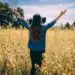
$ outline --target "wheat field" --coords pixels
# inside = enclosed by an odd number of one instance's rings
[[[43,54],[44,60],[42,62],[42,70],[41,75],[75,75],[75,30],[67,29],[63,30],[57,29],[53,29],[55,30],[49,30],[47,31],[46,40],[46,52],[47,53]],[[24,29],[25,30],[21,29],[17,29],[19,30],[13,29],[0,29],[0,75],[30,75],[31,63],[30,54],[29,54],[30,52],[27,45],[28,43],[28,30]]]

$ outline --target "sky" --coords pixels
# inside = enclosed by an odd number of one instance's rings
[[[46,23],[50,22],[56,18],[56,16],[58,16],[59,15],[61,10],[67,9],[67,13],[66,11],[65,15],[64,15],[60,18],[61,19],[57,21],[57,25],[59,23],[64,23],[69,22],[70,24],[74,23],[72,22],[75,21],[75,0],[0,0],[2,2],[6,2],[12,6],[13,7],[20,7],[24,9],[24,13],[25,19],[29,18],[33,18],[32,17],[35,13],[39,13],[42,17],[46,17],[47,19]]]

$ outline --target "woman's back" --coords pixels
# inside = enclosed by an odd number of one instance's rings
[[[33,31],[29,30],[29,40],[28,47],[33,50],[37,50],[35,51],[40,50],[44,50],[45,48],[45,44],[46,34],[46,30],[45,26],[41,25],[40,28],[40,32],[39,39],[35,40],[35,38],[34,40],[32,36],[32,32]]]

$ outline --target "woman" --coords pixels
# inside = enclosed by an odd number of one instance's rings
[[[56,18],[56,19],[46,25],[42,25],[41,22],[42,24],[42,19],[40,15],[39,14],[35,14],[33,17],[32,22],[30,27],[23,19],[22,17],[21,20],[21,21],[24,26],[29,30],[29,39],[28,46],[30,50],[30,55],[32,64],[31,75],[35,75],[35,72],[38,67],[41,67],[42,61],[42,53],[45,53],[45,45],[46,33],[48,29],[52,27],[61,16],[65,14],[66,10],[62,11],[61,12]]]

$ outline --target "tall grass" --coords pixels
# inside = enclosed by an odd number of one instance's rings
[[[75,75],[75,30],[69,30],[65,29],[63,30],[56,29],[52,30],[48,30],[46,38],[46,53],[42,56],[44,56],[44,60],[42,62],[42,75]],[[31,62],[30,59],[30,52],[27,46],[28,42],[28,32],[27,30],[19,29],[18,30],[14,29],[0,29],[0,75],[30,75]]]

